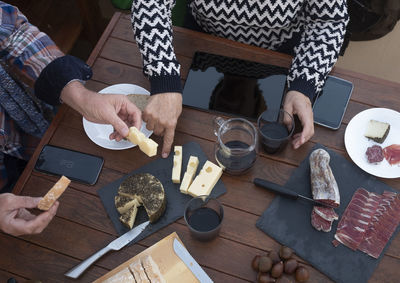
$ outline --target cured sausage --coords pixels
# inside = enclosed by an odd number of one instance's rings
[[[313,198],[322,202],[328,203],[337,207],[340,205],[340,198],[338,186],[331,169],[329,165],[330,159],[329,153],[322,149],[316,149],[311,154],[309,159],[310,167],[311,186]],[[333,208],[318,207],[314,206],[311,217],[311,223],[314,228],[319,231],[329,232],[331,229],[333,221],[339,219]]]
[[[324,202],[329,203],[337,207],[340,205],[340,196],[338,186],[329,164],[330,160],[330,156],[329,153],[322,149],[315,149],[311,154],[309,159],[310,163],[311,179],[311,185],[313,198],[320,201]]]

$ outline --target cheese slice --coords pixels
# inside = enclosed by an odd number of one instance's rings
[[[126,268],[124,269],[110,277],[102,282],[103,283],[136,283],[135,279],[132,274],[128,268]]]
[[[139,146],[140,150],[150,157],[154,156],[157,154],[157,150],[158,144],[151,139],[146,137],[144,134],[135,127],[130,127],[128,136],[128,140],[135,144]]]
[[[175,146],[174,149],[173,165],[172,172],[172,179],[173,183],[180,183],[180,179],[182,164],[182,146]]]
[[[194,156],[190,156],[187,167],[186,171],[184,174],[180,188],[180,192],[185,194],[189,193],[187,191],[192,182],[194,177],[196,173],[199,162],[198,157]]]
[[[63,193],[70,183],[72,181],[67,178],[68,177],[62,176],[46,194],[39,202],[37,207],[41,210],[49,210],[54,203]]]
[[[209,161],[206,161],[198,176],[197,175],[195,179],[188,189],[188,194],[195,197],[203,195],[209,195],[222,174],[222,168]]]

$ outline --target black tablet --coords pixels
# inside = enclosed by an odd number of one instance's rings
[[[286,84],[287,68],[218,55],[201,52],[196,52],[184,86],[183,95],[183,104],[195,108],[230,114],[234,116],[244,117],[254,121],[266,108],[280,108],[283,101]],[[353,89],[352,83],[329,75],[322,93],[314,105],[314,122],[335,130],[339,128]]]

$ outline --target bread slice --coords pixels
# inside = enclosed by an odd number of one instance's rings
[[[136,281],[134,277],[128,268],[126,268],[122,270],[104,281],[101,283],[136,283]]]
[[[72,181],[67,178],[68,177],[62,176],[39,202],[37,207],[41,210],[45,210],[45,211],[49,210],[54,203],[63,193],[70,183]]]
[[[151,256],[147,256],[143,258],[141,262],[142,262],[143,269],[144,268],[148,278],[149,278],[152,283],[166,283],[166,281],[162,274],[161,274],[160,270],[158,266],[154,261]]]
[[[129,265],[129,268],[134,276],[136,281],[138,282],[147,283],[151,283],[147,276],[143,267],[139,258],[139,260],[136,261]]]
[[[390,124],[387,123],[374,120],[370,120],[368,124],[366,132],[364,136],[378,143],[383,143],[388,135],[390,130]]]

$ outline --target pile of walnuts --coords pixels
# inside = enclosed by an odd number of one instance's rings
[[[279,253],[276,251],[271,251],[266,255],[256,255],[252,262],[252,268],[258,272],[257,278],[257,282],[261,283],[280,282],[291,282],[290,277],[292,274],[297,282],[306,282],[309,278],[309,272],[304,266],[300,266],[296,259],[292,258],[293,252],[289,247],[281,246]],[[288,276],[282,276],[285,272]]]

